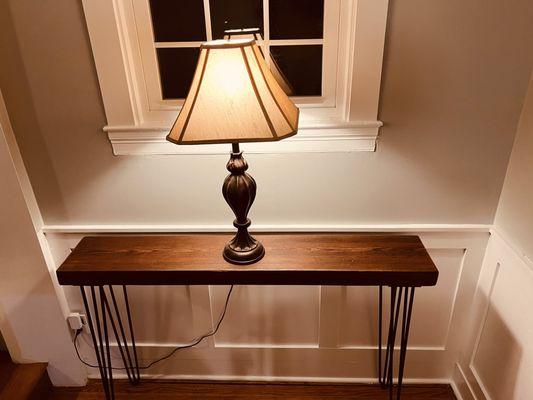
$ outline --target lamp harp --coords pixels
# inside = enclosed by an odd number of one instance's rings
[[[223,251],[223,256],[225,260],[231,263],[244,265],[254,263],[260,260],[264,256],[265,252],[263,245],[249,234],[248,229],[251,223],[250,219],[247,216],[255,198],[256,194],[256,183],[253,177],[246,173],[248,165],[242,155],[238,143],[233,143],[231,155],[226,167],[230,173],[225,179],[222,188],[222,192],[225,199],[234,213],[236,218],[233,223],[237,230],[234,238],[227,243]]]

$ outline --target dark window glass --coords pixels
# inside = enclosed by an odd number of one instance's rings
[[[210,12],[212,28],[212,33],[213,39],[221,39],[224,35],[224,30],[230,29],[253,28],[260,28],[261,37],[263,34],[263,7],[262,0],[210,0]]]
[[[155,42],[176,41],[206,41],[206,34],[203,1],[199,0],[150,0],[150,5]]]
[[[182,99],[186,97],[193,78],[197,63],[199,54],[199,48],[158,48],[157,52],[163,99]]]
[[[269,5],[270,29],[270,39],[318,39],[323,37],[324,0],[270,0]]]
[[[320,96],[322,91],[322,45],[306,45],[294,46],[270,46],[271,55],[277,66],[289,83],[293,90],[292,96]]]

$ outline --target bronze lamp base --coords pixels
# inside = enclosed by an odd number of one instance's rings
[[[227,168],[230,173],[225,179],[222,190],[223,196],[233,211],[236,217],[233,223],[237,230],[235,237],[227,243],[223,251],[223,258],[230,263],[243,265],[255,263],[264,257],[265,251],[263,245],[249,234],[248,229],[251,223],[247,215],[255,198],[256,192],[256,182],[250,175],[245,172],[249,166],[242,156],[238,143],[233,143],[231,156],[227,164]]]

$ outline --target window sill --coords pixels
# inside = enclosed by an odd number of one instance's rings
[[[353,152],[362,151],[375,152],[381,121],[360,121],[358,122],[325,124],[303,125],[299,127],[299,131],[297,135],[279,142],[247,143],[241,145],[247,153],[266,154],[313,152],[324,153]],[[153,126],[107,126],[103,128],[108,135],[115,155],[166,155],[171,154],[190,155],[213,154],[227,154],[229,150],[228,145],[219,144],[213,145],[178,146],[165,140],[169,128]]]

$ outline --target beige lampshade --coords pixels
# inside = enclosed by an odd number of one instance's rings
[[[272,74],[280,86],[287,95],[290,96],[294,94],[294,90],[292,86],[278,65],[274,57],[270,56],[270,70]],[[252,38],[258,41],[262,40],[259,28],[246,28],[244,29],[235,29],[225,30],[224,39],[241,38]],[[261,50],[261,56],[263,53]]]
[[[192,144],[269,141],[281,140],[297,133],[299,111],[279,85],[266,64],[254,39],[241,39],[239,40],[217,40],[201,44],[198,65],[187,97],[175,123],[167,137],[169,141],[179,144]]]

